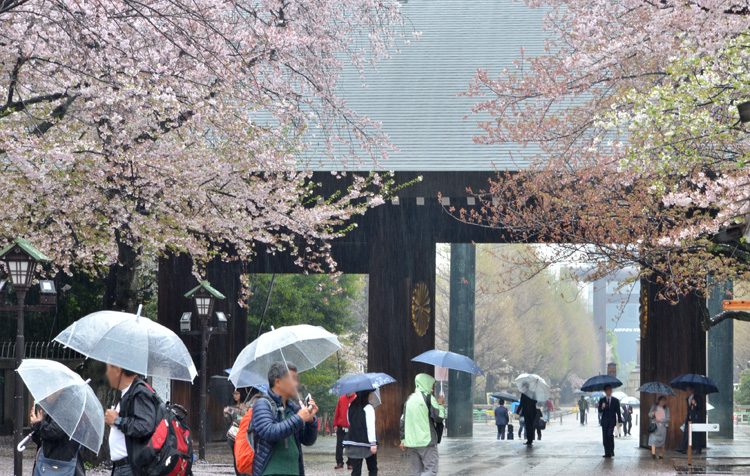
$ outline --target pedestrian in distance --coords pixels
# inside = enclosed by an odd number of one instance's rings
[[[120,400],[114,409],[108,409],[105,413],[105,423],[111,427],[109,437],[110,456],[113,467],[112,476],[145,476],[137,463],[138,459],[138,453],[143,452],[148,441],[155,431],[157,422],[157,402],[153,390],[138,376],[133,372],[107,364],[106,369],[106,376],[111,387],[121,392]]]
[[[317,406],[311,398],[301,406],[297,404],[299,383],[297,375],[297,367],[290,363],[276,362],[269,367],[268,375],[269,391],[265,394],[261,394],[253,406],[251,426],[248,430],[248,441],[252,441],[255,454],[253,462],[253,476],[269,476],[273,475],[304,476],[304,465],[301,445],[310,446],[316,442],[318,434]]]
[[[667,405],[667,398],[663,395],[658,397],[657,402],[651,409],[648,414],[650,419],[648,443],[651,446],[652,458],[657,459],[656,448],[661,448],[658,457],[661,460],[663,457],[667,434],[667,430],[670,419],[670,411]]]
[[[541,441],[542,437],[542,429],[546,428],[546,424],[544,416],[542,412],[541,408],[537,408],[535,417],[534,422],[534,429],[536,430],[537,440]]]
[[[437,446],[442,435],[443,423],[445,417],[444,398],[442,394],[437,400],[433,394],[435,380],[432,376],[425,374],[418,374],[415,378],[415,391],[406,401],[400,422],[401,449],[409,453],[411,469],[414,476],[434,476],[438,474],[439,458]]]
[[[497,440],[505,440],[505,433],[506,427],[509,423],[509,414],[508,409],[504,407],[504,400],[500,399],[497,406],[494,411],[495,417],[495,421],[497,428]]]
[[[33,476],[46,476],[46,468],[55,467],[59,470],[65,468],[67,472],[58,474],[68,474],[72,476],[85,476],[85,470],[83,459],[80,455],[81,445],[70,438],[56,422],[39,407],[35,405],[30,414],[31,429],[33,433],[30,438],[39,446],[33,470]]]
[[[612,396],[612,386],[607,384],[604,388],[605,396],[599,399],[598,412],[600,416],[602,430],[603,444],[605,453],[603,457],[607,458],[611,458],[615,456],[614,432],[615,428],[621,424],[621,412],[620,403],[618,399]]]
[[[227,433],[227,442],[232,451],[235,474],[237,476],[241,476],[241,473],[238,471],[234,454],[234,449],[237,432],[243,416],[247,413],[248,407],[245,402],[246,396],[244,389],[235,389],[232,395],[232,400],[224,409],[224,413],[225,424],[228,428]]]
[[[361,476],[362,472],[363,461],[366,462],[369,476],[377,476],[378,472],[377,459],[378,443],[377,445],[375,411],[370,399],[374,394],[372,390],[357,392],[348,409],[347,422],[349,426],[347,437],[343,443],[346,450],[346,454],[349,459],[351,468],[351,476]]]
[[[336,463],[335,469],[344,469],[344,449],[343,442],[346,437],[349,426],[347,415],[351,402],[357,397],[353,392],[340,397],[337,404],[334,415],[334,430],[336,434],[337,440],[335,453]],[[350,471],[352,468],[351,461],[347,459],[347,466]]]
[[[545,418],[548,422],[550,420],[550,416],[552,411],[554,411],[554,405],[552,401],[548,399],[549,400],[546,400],[544,404],[545,414]]]
[[[528,385],[524,384],[518,408],[519,415],[524,418],[523,419],[522,427],[523,425],[526,440],[525,445],[532,446],[533,444],[535,432],[535,422],[537,415],[537,401],[529,397],[524,393],[528,391]]]
[[[632,405],[628,404],[622,404],[622,408],[623,430],[624,434],[630,436],[631,434],[633,409]]]
[[[689,386],[685,388],[688,395],[686,399],[687,403],[687,411],[684,426],[682,447],[676,451],[686,454],[688,446],[688,436],[691,423],[703,423],[703,409],[702,400],[697,397],[694,392],[694,387]],[[705,446],[705,433],[700,432],[693,434],[692,447],[694,452],[700,454]]]
[[[589,407],[588,403],[584,397],[585,396],[580,396],[578,403],[578,407],[580,418],[580,424],[585,426],[587,414]]]

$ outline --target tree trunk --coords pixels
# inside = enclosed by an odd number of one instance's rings
[[[126,244],[121,238],[120,233],[116,233],[118,252],[118,262],[110,266],[109,273],[105,281],[106,285],[106,289],[103,301],[103,309],[114,310],[128,312],[135,312],[138,304],[137,281],[137,275],[139,264],[139,249],[129,244]]]
[[[706,334],[702,327],[704,300],[694,295],[683,297],[676,305],[657,298],[658,285],[646,279],[641,279],[641,384],[656,381],[668,384],[675,378],[682,374],[693,373],[706,375]],[[676,396],[667,397],[671,418],[667,434],[666,449],[677,449],[681,446],[683,434],[680,428],[685,419],[687,409],[685,392],[675,389]],[[641,445],[646,447],[648,438],[648,412],[655,402],[656,395],[642,393],[640,424]]]

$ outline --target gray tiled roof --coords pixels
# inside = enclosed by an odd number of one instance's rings
[[[403,7],[403,13],[416,31],[422,31],[421,39],[403,47],[401,53],[378,65],[379,73],[370,72],[366,78],[367,88],[362,88],[357,72],[348,70],[342,75],[341,94],[356,111],[382,123],[383,128],[399,151],[392,153],[389,160],[381,164],[383,169],[401,171],[471,171],[516,169],[523,165],[524,151],[518,145],[510,144],[487,146],[474,144],[472,138],[482,132],[477,126],[477,117],[470,117],[470,108],[481,99],[457,96],[466,90],[478,67],[497,73],[505,68],[514,69],[513,61],[521,58],[521,46],[525,49],[525,57],[543,55],[545,33],[542,28],[543,10],[528,8],[524,3],[507,0],[409,0]],[[314,159],[316,171],[342,168]],[[359,164],[360,169],[374,168],[371,163]]]

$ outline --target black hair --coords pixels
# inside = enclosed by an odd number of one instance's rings
[[[237,388],[235,389],[230,397],[230,401],[229,405],[232,406],[236,405],[237,403],[234,398],[234,392],[235,391],[240,393],[240,398],[239,403],[245,402],[247,395],[248,391],[244,388]]]
[[[285,362],[277,361],[272,364],[269,369],[267,377],[268,377],[268,382],[270,387],[273,388],[275,384],[276,379],[282,379],[291,371],[297,372],[297,367],[290,362]]]
[[[123,375],[129,378],[129,377],[133,377],[137,375],[137,373],[131,371],[126,369],[122,368],[122,371]]]
[[[667,397],[663,395],[662,395],[657,398],[657,403],[661,402],[663,400],[667,400]]]
[[[603,389],[605,392],[608,389],[612,389],[612,385],[608,384],[606,384]]]
[[[505,403],[504,399],[498,399],[498,405],[502,406],[502,405],[506,404]]]
[[[350,406],[356,408],[363,408],[369,404],[369,398],[370,394],[374,392],[374,390],[365,390],[356,392],[356,398],[351,402]]]

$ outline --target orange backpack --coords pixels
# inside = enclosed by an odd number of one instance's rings
[[[251,406],[241,420],[235,441],[234,449],[237,471],[244,474],[252,474],[253,470],[254,454],[255,456],[254,450],[247,437],[247,431],[252,417],[253,409]]]

